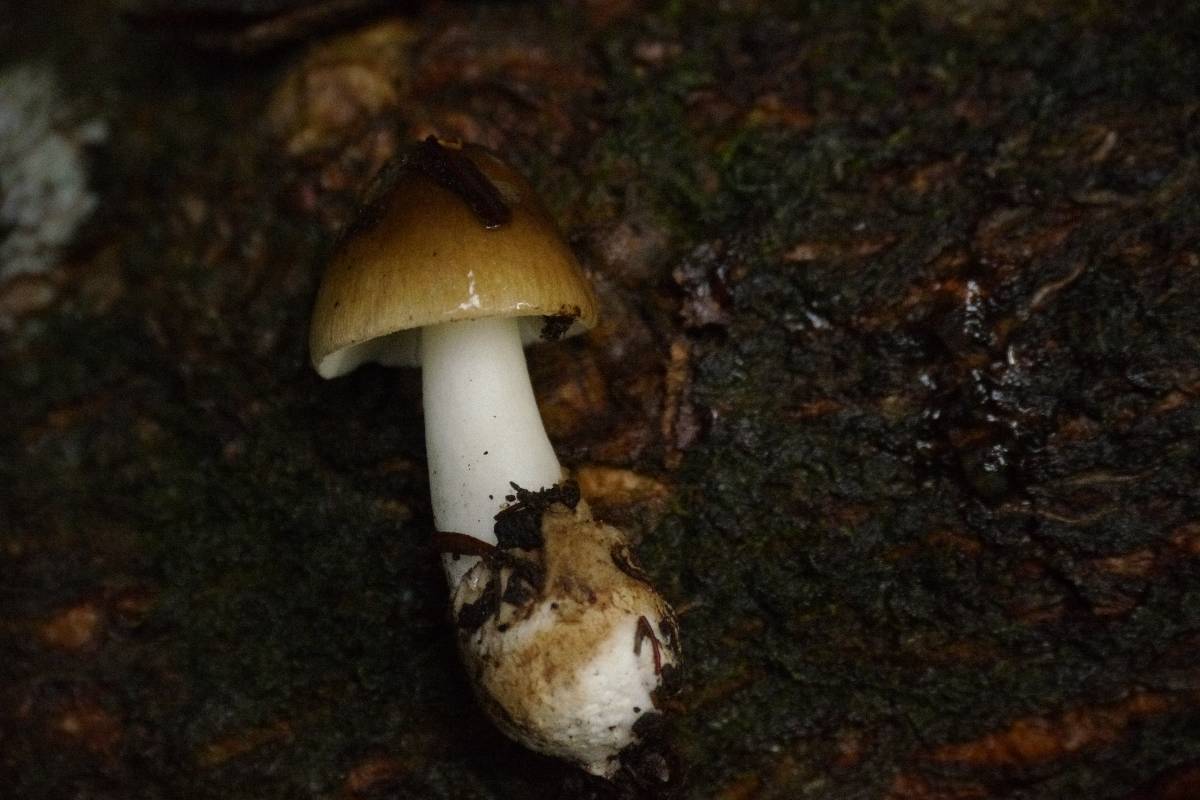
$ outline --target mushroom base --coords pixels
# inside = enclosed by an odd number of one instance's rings
[[[542,548],[500,551],[504,558],[483,559],[468,571],[454,592],[453,609],[460,629],[459,647],[470,678],[484,708],[506,734],[533,750],[574,762],[590,773],[612,779],[622,767],[621,752],[639,744],[657,711],[657,698],[677,667],[679,655],[677,627],[672,612],[631,559],[625,535],[616,528],[595,522],[585,502],[580,501],[574,510],[555,503],[541,516]]]

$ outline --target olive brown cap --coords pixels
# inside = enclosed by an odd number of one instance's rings
[[[439,143],[431,137],[422,147],[436,159],[456,159],[449,166],[479,184],[494,197],[501,217],[487,217],[464,191],[436,170],[403,164],[394,182],[373,205],[369,221],[354,228],[343,240],[324,275],[314,308],[310,339],[311,359],[318,372],[326,379],[345,374],[367,360],[394,366],[419,364],[419,327],[489,317],[521,317],[523,342],[581,332],[595,325],[597,306],[593,291],[572,253],[528,182],[493,154],[480,146]]]

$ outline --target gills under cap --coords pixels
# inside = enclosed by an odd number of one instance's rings
[[[311,361],[323,378],[337,377],[370,360],[394,366],[418,364],[418,329],[427,325],[489,317],[522,317],[522,339],[528,343],[545,331],[549,336],[576,333],[595,325],[597,306],[593,291],[565,241],[528,182],[489,151],[479,146],[442,143],[431,137],[405,160],[363,218],[344,238],[322,279],[313,315],[310,340]]]

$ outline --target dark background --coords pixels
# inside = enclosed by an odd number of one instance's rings
[[[689,772],[687,798],[1200,798],[1200,5],[1186,2],[740,2],[407,3],[187,0],[171,2],[9,4],[0,20],[0,238],[22,237],[23,267],[0,263],[0,779],[12,798],[531,798],[573,791],[572,770],[508,744],[476,709],[455,657],[427,498],[418,372],[372,368],[322,383],[307,364],[307,321],[318,275],[362,185],[409,140],[435,132],[493,146],[538,185],[599,290],[604,321],[592,335],[528,353],[549,434],[602,516],[629,527],[646,568],[680,613],[687,668],[669,733]]]

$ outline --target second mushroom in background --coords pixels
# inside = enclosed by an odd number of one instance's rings
[[[458,631],[459,649],[480,703],[503,732],[532,749],[570,761],[606,779],[633,768],[660,716],[658,694],[671,684],[680,657],[675,615],[633,561],[624,533],[593,519],[586,501],[565,477],[542,424],[524,360],[523,344],[582,332],[595,324],[597,309],[593,290],[529,183],[482,147],[437,141],[432,136],[395,165],[361,221],[344,239],[322,281],[312,321],[311,352],[315,368],[326,379],[345,374],[364,362],[421,366],[432,507]],[[660,768],[653,780],[670,779]]]

